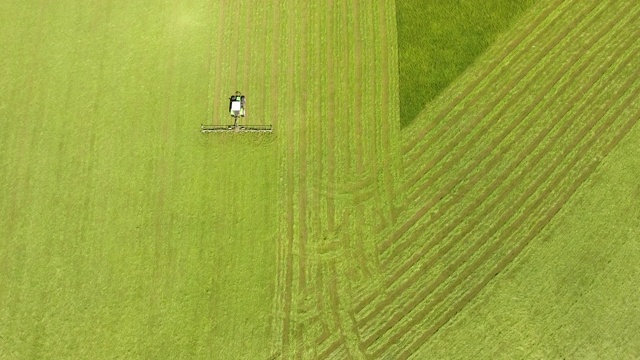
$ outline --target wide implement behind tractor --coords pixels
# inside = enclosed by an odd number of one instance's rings
[[[240,117],[244,118],[246,114],[246,97],[236,90],[236,93],[229,98],[229,113],[234,119],[234,124],[224,125],[201,125],[201,129],[202,133],[219,132],[272,132],[272,125],[241,125],[237,122]]]

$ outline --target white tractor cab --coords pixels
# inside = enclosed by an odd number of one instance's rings
[[[230,97],[229,111],[231,116],[235,118],[241,117],[245,117],[245,108],[246,100],[245,96],[238,91]]]
[[[244,118],[246,113],[245,112],[246,98],[238,90],[229,99],[229,113],[235,119],[233,124],[222,125],[218,124],[208,125],[201,124],[201,131],[203,134],[210,133],[226,132],[243,133],[270,133],[274,131],[272,125],[266,125],[262,124],[258,125],[251,125],[239,124],[237,120],[241,117]]]

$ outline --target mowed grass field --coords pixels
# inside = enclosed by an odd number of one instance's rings
[[[637,145],[640,8],[634,2],[539,0],[526,11],[402,131],[396,3],[356,1],[263,3],[256,1],[193,1],[180,4],[122,3],[81,4],[74,1],[28,7],[13,1],[0,4],[1,69],[0,143],[0,357],[288,359],[413,358],[638,358],[636,289],[637,227],[635,164]],[[237,89],[248,95],[247,123],[274,125],[274,134],[199,134],[200,123],[228,123],[227,97]]]

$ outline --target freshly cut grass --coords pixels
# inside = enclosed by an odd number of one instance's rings
[[[489,46],[493,43],[499,34],[509,28],[513,21],[537,0],[500,0],[480,1],[464,0],[460,1],[414,0],[396,0],[396,10],[398,37],[398,56],[400,95],[400,119],[402,127],[409,125],[429,101],[433,100]]]

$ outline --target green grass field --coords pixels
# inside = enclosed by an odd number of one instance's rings
[[[632,359],[640,357],[638,300],[638,206],[639,111],[640,7],[631,1],[496,1],[480,10],[472,2],[425,6],[413,14],[409,1],[262,2],[253,0],[168,3],[107,1],[93,4],[69,0],[29,5],[7,0],[0,8],[0,358],[195,358],[212,359],[601,358]],[[273,124],[273,134],[200,134],[200,124],[230,124],[226,99],[238,89],[247,96],[247,124]],[[412,116],[400,101],[412,87]],[[416,36],[425,16],[435,31]],[[405,58],[415,46],[421,48],[413,66]]]

